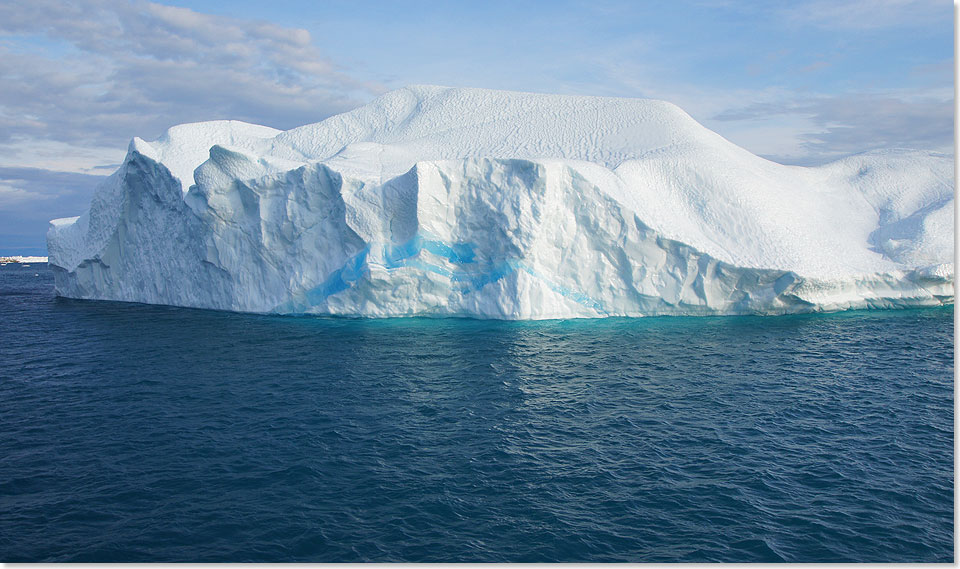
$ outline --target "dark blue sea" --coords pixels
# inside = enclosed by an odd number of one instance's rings
[[[118,303],[55,299],[47,267],[0,267],[0,561],[93,562],[122,561],[638,561],[942,561],[954,560],[954,309],[884,311],[780,317],[662,318],[529,322],[412,319],[360,320],[260,316]]]

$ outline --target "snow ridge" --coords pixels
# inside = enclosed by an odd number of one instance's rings
[[[461,316],[514,319],[655,315],[774,314],[848,309],[938,305],[953,302],[953,160],[921,150],[862,153],[819,168],[784,166],[759,158],[703,127],[674,105],[662,101],[568,96],[415,86],[392,92],[359,109],[285,132],[230,120],[176,126],[155,142],[133,139],[123,165],[97,190],[88,213],[50,223],[48,246],[58,295],[264,313],[370,316]]]

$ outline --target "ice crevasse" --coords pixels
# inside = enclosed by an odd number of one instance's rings
[[[231,120],[178,125],[154,142],[134,138],[122,166],[96,189],[89,210],[78,217],[52,220],[47,239],[58,296],[264,313],[369,316],[463,316],[516,319],[660,315],[777,314],[851,309],[941,305],[954,302],[954,181],[952,157],[930,152],[903,150],[862,153],[819,167],[786,166],[757,157],[704,127],[673,104],[654,100],[550,95],[415,85],[388,93],[358,109],[286,132]]]

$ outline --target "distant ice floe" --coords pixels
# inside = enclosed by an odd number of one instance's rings
[[[88,212],[78,217],[52,221],[47,237],[58,295],[262,313],[368,316],[462,316],[515,319],[659,315],[777,314],[850,309],[940,305],[954,302],[953,157],[911,150],[863,153],[820,167],[784,166],[758,157],[705,128],[673,104],[659,101],[416,86],[393,91],[354,111],[285,132],[233,120],[177,125],[153,143],[134,138],[122,166],[97,189]]]
[[[20,264],[43,263],[48,263],[48,257],[40,256],[25,256],[15,255],[13,256],[0,256],[0,264],[8,264],[13,263]]]

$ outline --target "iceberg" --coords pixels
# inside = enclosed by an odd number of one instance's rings
[[[771,314],[940,305],[954,302],[954,178],[952,157],[926,151],[896,150],[862,153],[819,167],[786,166],[758,157],[704,127],[672,103],[654,100],[536,94],[476,89],[413,86],[393,91],[358,109],[285,132],[232,120],[174,126],[155,142],[133,139],[122,166],[96,189],[89,210],[78,217],[53,220],[46,238],[58,296],[261,313],[360,316],[463,316],[504,320],[618,316]]]

